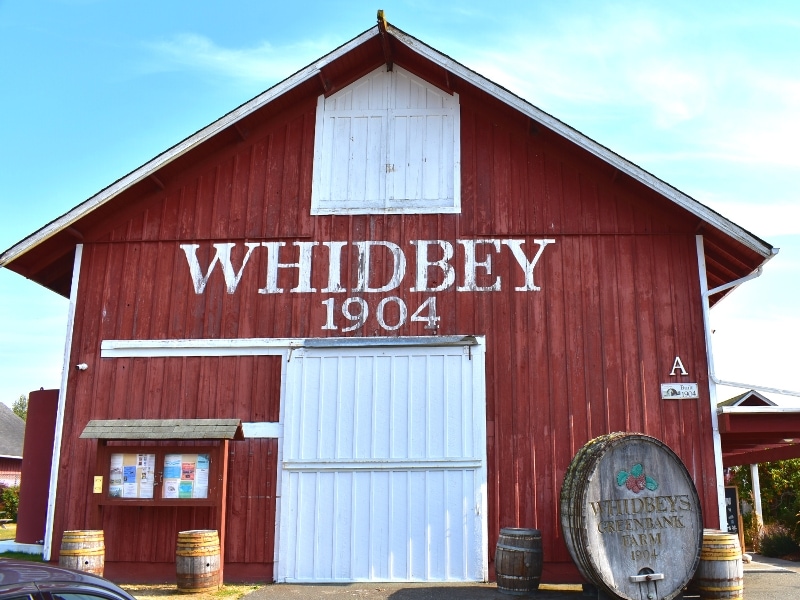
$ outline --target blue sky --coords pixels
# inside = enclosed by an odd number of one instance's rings
[[[0,0],[0,252],[176,143],[375,24],[377,8],[383,8],[389,22],[507,88],[705,204],[782,250],[759,279],[746,283],[712,310],[716,372],[723,379],[800,391],[800,194],[797,182],[800,169],[800,6],[795,1],[625,2],[472,2],[466,1],[296,2],[178,0],[128,3],[97,0],[38,1]],[[67,301],[4,269],[0,271],[0,400],[8,404],[33,389],[59,387],[66,323]],[[777,401],[800,405],[800,399],[766,393]],[[739,392],[722,388],[720,400]]]

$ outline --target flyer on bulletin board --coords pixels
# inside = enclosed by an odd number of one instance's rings
[[[193,488],[191,481],[187,481],[181,480],[179,487],[179,498],[193,498],[192,494]]]
[[[210,467],[209,454],[198,454],[197,459],[195,473],[193,496],[195,498],[207,498],[208,496],[209,473]]]
[[[109,496],[112,497],[121,498],[123,491],[123,454],[112,454],[110,464],[109,487]]]
[[[166,454],[164,461],[164,479],[179,479],[182,459],[180,454]]]
[[[182,455],[178,454],[167,454],[164,459],[163,486],[163,498],[173,499],[179,497],[179,486],[181,474]]]

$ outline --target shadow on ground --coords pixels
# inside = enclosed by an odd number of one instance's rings
[[[246,600],[383,600],[507,600],[514,598],[535,598],[539,600],[589,600],[590,597],[583,596],[580,586],[543,586],[535,593],[519,595],[510,595],[499,591],[494,583],[476,584],[453,584],[376,583],[372,584],[353,584],[305,585],[283,584],[265,586],[246,596]]]

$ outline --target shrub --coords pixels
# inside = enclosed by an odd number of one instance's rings
[[[2,506],[1,510],[5,512],[6,518],[8,518],[15,522],[17,521],[17,516],[19,504],[19,487],[2,487],[0,490],[0,503]]]
[[[775,523],[764,526],[760,537],[760,551],[763,556],[778,558],[794,554],[800,551],[800,547],[794,540],[789,529],[783,525],[778,523]]]
[[[754,510],[751,510],[750,512],[742,514],[745,547],[750,551],[755,552],[759,552],[759,548],[761,528]]]

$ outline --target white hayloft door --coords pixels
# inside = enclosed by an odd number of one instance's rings
[[[460,213],[460,119],[458,95],[445,92],[396,65],[391,72],[382,67],[327,98],[319,96],[316,117],[311,214],[364,214],[390,212],[405,213]]]
[[[288,364],[285,411],[277,579],[286,582],[405,581],[481,581],[487,578],[485,396],[483,345],[469,346],[412,347],[306,348],[294,352]]]

